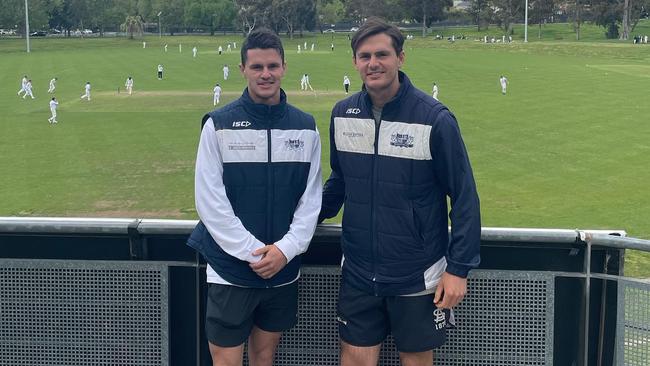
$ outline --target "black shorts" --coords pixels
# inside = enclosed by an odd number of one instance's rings
[[[388,334],[392,334],[398,351],[411,353],[428,351],[444,345],[446,341],[446,325],[450,315],[449,310],[437,309],[433,302],[433,294],[418,296],[375,296],[359,290],[349,285],[343,280],[341,284],[337,309],[339,334],[342,340],[354,346],[365,347],[374,346],[382,343]]]
[[[298,280],[291,284],[273,288],[245,288],[234,286],[208,283],[208,288],[206,312],[206,336],[210,343],[223,347],[234,347],[243,344],[249,336],[254,325],[265,331],[272,332],[283,332],[293,327],[297,321]]]

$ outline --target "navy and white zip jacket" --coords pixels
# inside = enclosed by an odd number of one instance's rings
[[[337,103],[333,109],[330,128],[330,160],[332,172],[324,187],[321,220],[335,216],[344,203],[341,244],[344,256],[343,277],[353,286],[378,296],[414,294],[425,290],[425,272],[442,258],[446,257],[446,272],[465,278],[470,270],[478,266],[481,227],[479,201],[469,160],[456,119],[445,106],[414,87],[404,73],[399,72],[400,88],[395,98],[384,106],[379,124],[374,123],[371,100],[365,89]],[[447,196],[451,203],[451,236],[448,231]]]
[[[188,245],[200,252],[223,282],[239,286],[262,288],[278,286],[292,282],[299,276],[300,254],[305,252],[314,233],[321,201],[320,141],[314,118],[286,103],[286,94],[282,91],[279,105],[270,106],[253,103],[246,88],[241,98],[205,116],[197,157],[195,180],[195,199],[200,221],[188,239]],[[274,243],[287,258],[288,264],[270,280],[261,279],[248,265],[260,260],[261,256],[253,256],[252,251]]]

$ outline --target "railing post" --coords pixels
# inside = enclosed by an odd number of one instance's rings
[[[583,268],[585,276],[584,301],[584,311],[583,340],[584,344],[583,363],[584,366],[589,366],[589,330],[590,308],[590,291],[591,269],[590,267],[591,263],[591,242],[590,238],[586,238],[587,235],[583,231],[578,231],[580,241],[585,244],[585,255]]]

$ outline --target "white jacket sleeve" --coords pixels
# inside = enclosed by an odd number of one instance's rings
[[[310,169],[305,190],[299,201],[292,220],[289,230],[275,245],[280,249],[287,259],[287,261],[291,261],[294,257],[305,252],[307,249],[315,231],[322,200],[322,183],[320,159],[321,159],[321,148],[318,130],[317,129],[313,135],[314,140],[310,160]]]
[[[211,117],[204,125],[199,143],[195,173],[195,203],[199,217],[215,241],[228,254],[244,261],[252,263],[260,260],[262,256],[253,256],[252,252],[266,245],[253,236],[243,225],[239,218],[235,215],[231,204],[227,197],[223,180],[223,163],[218,139]]]

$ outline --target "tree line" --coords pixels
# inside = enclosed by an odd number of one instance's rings
[[[358,24],[369,16],[376,15],[395,22],[418,24],[425,36],[427,28],[437,22],[452,20],[475,25],[479,31],[486,30],[491,26],[496,26],[505,34],[513,34],[513,24],[523,22],[525,6],[525,0],[467,0],[463,11],[453,7],[453,0],[29,0],[30,28],[34,30],[55,29],[69,35],[77,29],[90,29],[101,34],[107,31],[125,31],[131,34],[149,30],[161,31],[171,35],[181,32],[207,32],[214,34],[220,31],[239,31],[245,34],[260,25],[270,27],[279,33],[285,32],[292,37],[305,31],[321,31],[330,28],[332,24]],[[592,22],[603,27],[608,38],[628,39],[641,18],[647,17],[650,0],[528,0],[529,24],[537,24],[540,38],[543,24],[566,20],[573,24],[578,40],[580,37],[580,26],[585,22]],[[24,0],[3,0],[3,5],[0,9],[0,28],[15,29],[20,33],[25,33]]]

